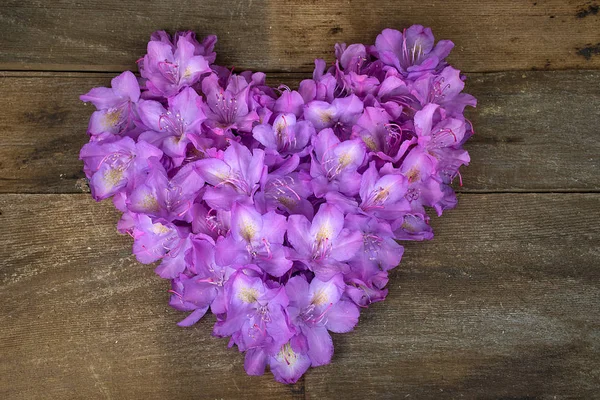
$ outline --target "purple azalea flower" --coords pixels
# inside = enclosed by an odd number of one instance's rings
[[[200,97],[194,89],[188,87],[175,96],[168,99],[168,109],[165,109],[161,103],[151,100],[140,102],[139,109],[140,118],[147,131],[141,134],[139,139],[149,142],[162,150],[175,161],[176,166],[180,165],[186,155],[187,146],[190,141],[188,134],[200,133],[202,123],[206,118],[203,112],[197,105],[197,101]]]
[[[303,108],[305,104],[304,99],[298,91],[284,90],[279,97],[275,102],[273,108],[273,112],[281,114],[294,114],[295,117],[301,117],[303,113]]]
[[[414,123],[419,145],[426,150],[439,161],[446,159],[451,159],[455,161],[454,166],[457,171],[462,164],[466,164],[470,161],[468,153],[464,150],[457,147],[462,143],[467,132],[464,120],[456,118],[444,118],[442,111],[437,104],[429,104],[415,114]]]
[[[360,174],[356,171],[364,164],[365,154],[365,147],[362,141],[356,139],[352,140],[341,141],[334,133],[332,129],[324,129],[315,137],[313,137],[313,143],[314,153],[311,159],[310,174],[313,179],[311,183],[316,197],[323,197],[328,191],[338,191],[349,196],[355,196],[358,192],[360,181]]]
[[[344,43],[336,45],[336,56],[337,60],[335,68],[336,75],[338,82],[338,86],[342,88],[342,92],[348,94],[352,93],[363,99],[367,96],[374,94],[377,90],[380,83],[380,79],[376,71],[379,66],[377,66],[371,62],[366,47],[362,44],[352,44],[348,46]]]
[[[454,46],[453,42],[446,40],[439,41],[434,48],[434,38],[430,28],[425,28],[420,25],[414,25],[402,32],[391,29],[385,29],[377,37],[375,44],[380,60],[386,64],[394,67],[400,72],[407,75],[409,79],[420,76],[424,72],[431,71],[435,71],[446,65],[444,60],[450,52]]]
[[[265,272],[276,277],[282,277],[292,266],[292,261],[286,257],[287,253],[286,249],[283,245],[284,235],[287,225],[286,218],[272,211],[262,215],[251,205],[238,203],[234,203],[231,212],[231,234],[216,243],[217,255],[217,262],[223,265],[241,265],[254,264],[259,266]]]
[[[431,227],[428,223],[428,218],[426,214],[407,214],[393,222],[391,226],[396,240],[409,240],[414,241],[431,240],[433,237],[433,231]]]
[[[191,312],[188,316],[178,323],[179,326],[186,327],[190,326],[196,323],[205,315],[209,308],[207,305],[198,305],[193,296],[187,293],[192,291],[185,288],[189,286],[189,282],[193,283],[193,279],[183,274],[171,280],[171,289],[168,291],[172,294],[169,301],[170,306],[177,310],[187,312]]]
[[[150,165],[148,160],[154,157],[158,158],[162,157],[162,152],[155,147],[143,141],[136,142],[128,136],[112,142],[102,142],[92,141],[83,146],[80,153],[80,158],[84,163],[84,170],[90,182],[90,187],[93,197],[98,201],[109,197],[128,187],[133,187],[136,181],[142,178]]]
[[[177,35],[177,39],[174,44],[160,40],[153,40],[148,43],[147,54],[138,63],[142,77],[147,79],[146,86],[152,95],[168,97],[175,95],[182,89],[193,85],[199,81],[202,75],[211,72],[207,58],[198,53],[210,53],[216,37],[212,43],[210,38],[206,47],[201,46],[204,50],[199,50],[197,41],[188,35]]]
[[[421,110],[416,113],[414,119],[415,131],[418,137],[418,141],[420,145],[434,155],[438,151],[443,151],[444,148],[455,146],[462,142],[466,129],[464,121],[456,118],[444,118],[438,105],[436,104],[428,104]]]
[[[236,344],[240,351],[256,348],[262,348],[268,354],[276,354],[283,345],[288,342],[292,335],[287,319],[285,310],[289,303],[284,286],[272,288],[267,285],[260,276],[254,276],[255,270],[244,268],[239,270],[230,277],[227,283],[228,301],[226,307],[226,317],[218,320],[214,328],[214,334],[218,336],[232,336],[232,342]]]
[[[376,93],[380,83],[376,77],[372,77],[368,75],[360,75],[352,71],[347,74],[345,74],[340,78],[343,86],[347,92],[357,95],[360,98],[364,98],[369,95]]]
[[[170,304],[173,307],[182,311],[192,311],[192,313],[177,325],[184,326],[191,326],[201,319],[209,309],[216,315],[226,313],[227,296],[226,298],[224,287],[230,276],[235,272],[234,268],[219,266],[215,261],[215,243],[211,238],[204,235],[196,235],[191,238],[193,248],[187,253],[189,268],[192,277],[182,274],[173,280]]]
[[[193,204],[191,213],[193,217],[192,222],[192,233],[200,233],[209,236],[214,240],[218,240],[218,237],[226,235],[230,228],[230,210],[225,210],[209,209],[201,202],[197,202]]]
[[[130,211],[137,213],[144,213],[155,218],[162,218],[169,221],[178,220],[191,222],[193,218],[191,213],[193,204],[197,195],[203,187],[204,183],[192,164],[188,164],[179,170],[173,177],[169,178],[167,172],[159,161],[155,159],[151,162],[147,177],[134,188],[127,200],[127,206]]]
[[[273,374],[276,381],[287,384],[291,384],[297,382],[300,377],[306,372],[311,365],[311,361],[307,353],[307,345],[302,343],[300,339],[292,338],[289,342],[283,345],[278,353],[268,359],[270,369]]]
[[[366,107],[363,113],[356,123],[353,128],[353,137],[359,138],[365,145],[371,155],[375,156],[381,160],[395,163],[404,155],[409,147],[415,143],[408,133],[404,133],[401,127],[397,124],[392,122],[392,117],[388,114],[384,108],[370,107]]]
[[[346,287],[342,274],[336,274],[327,281],[322,281],[317,277],[313,278],[309,285],[304,276],[297,276],[290,278],[285,287],[289,302],[288,312],[292,323],[300,330],[299,334],[304,336],[308,347],[307,352],[313,367],[329,364],[333,353],[333,342],[327,330],[339,333],[351,331],[358,321],[359,313],[358,307],[348,300],[341,300]]]
[[[213,63],[216,58],[216,54],[214,51],[214,47],[217,41],[217,37],[214,35],[210,35],[204,38],[200,44],[196,38],[195,33],[191,31],[177,32],[172,37],[166,31],[156,31],[151,36],[151,41],[157,41],[165,43],[171,46],[173,52],[177,51],[177,43],[181,37],[182,38],[194,45],[194,55],[200,55],[204,57],[208,63]],[[140,63],[140,67],[143,68],[143,63]]]
[[[264,150],[256,149],[251,153],[248,148],[232,140],[229,147],[223,153],[223,159],[217,158],[207,158],[194,163],[196,169],[205,182],[211,185],[204,194],[203,199],[213,208],[230,210],[233,203],[237,200],[242,201],[253,194],[259,188],[258,183],[264,170]]]
[[[308,266],[320,279],[327,280],[347,267],[344,262],[352,258],[359,249],[362,243],[362,236],[359,232],[344,228],[344,214],[333,205],[322,204],[311,222],[303,215],[291,215],[288,219],[287,239],[296,251],[296,258]]]
[[[91,89],[87,94],[80,96],[80,99],[85,102],[90,102],[99,110],[93,113],[90,119],[88,129],[88,134],[102,139],[114,135],[123,135],[133,130],[136,117],[136,104],[140,97],[140,88],[137,80],[131,71],[126,71],[111,80],[111,88],[99,87]]]
[[[188,233],[185,229],[180,228],[165,220],[159,219],[153,222],[151,218],[143,214],[139,214],[137,223],[133,231],[132,236],[134,239],[133,252],[139,262],[146,264],[154,262],[158,260],[162,260],[160,264],[154,271],[163,278],[176,278],[179,274],[183,272],[188,265],[186,258],[187,254],[191,249],[191,241]]]
[[[362,248],[358,250],[353,258],[348,262],[351,264],[370,264],[375,271],[386,271],[396,267],[400,262],[405,249],[394,240],[394,234],[390,224],[382,220],[361,215],[348,215],[346,219],[346,226],[350,229],[358,231],[362,233],[363,239]]]
[[[353,75],[363,77],[369,80],[377,80],[376,86],[381,82],[390,71],[385,68],[385,64],[377,58],[377,52],[375,46],[371,45],[357,44],[346,45],[345,43],[339,43],[335,45],[335,52],[336,60],[335,67],[330,68],[329,72],[335,72],[339,84],[343,86],[344,80]]]
[[[349,215],[347,219],[347,227],[358,230],[363,234],[363,246],[349,262],[350,270],[345,274],[346,284],[346,294],[357,306],[366,307],[372,303],[384,300],[387,294],[385,287],[388,281],[387,271],[397,266],[403,254],[403,247],[395,242],[391,226],[387,223],[377,219],[359,215]]]
[[[408,179],[408,188],[405,195],[406,200],[410,203],[412,211],[416,213],[425,213],[423,205],[433,207],[442,199],[444,195],[441,190],[440,184],[435,178],[435,174],[436,158],[418,146],[410,151],[402,163],[400,170],[403,175]]]
[[[300,214],[304,215],[308,218],[312,219],[314,212],[314,208],[312,204],[308,199],[312,194],[310,182],[310,175],[304,171],[292,172],[298,168],[299,160],[298,155],[293,155],[281,165],[278,169],[273,171],[266,176],[261,183],[261,191],[257,193],[254,197],[257,207],[261,209],[265,212],[278,209],[289,214]]]
[[[251,110],[249,104],[249,93],[251,86],[244,77],[240,76],[230,75],[225,88],[220,85],[219,78],[216,74],[212,74],[202,80],[202,90],[206,97],[206,102],[198,101],[199,106],[203,109],[207,117],[207,121],[205,123],[211,131],[217,135],[230,135],[232,130],[241,133],[248,133],[252,131],[253,122],[260,120],[258,114],[255,110]]]
[[[361,73],[361,67],[367,60],[367,50],[364,44],[352,44],[348,46],[344,43],[338,43],[335,47],[336,58],[340,67],[346,72]]]
[[[398,171],[394,170],[390,163],[386,164],[381,170],[384,174],[380,174],[375,166],[375,162],[371,162],[369,168],[363,173],[360,185],[360,196],[361,200],[360,207],[361,211],[368,215],[384,219],[397,219],[404,213],[410,211],[410,206],[405,197],[407,192],[408,184],[406,177]]]
[[[477,102],[473,96],[465,93],[461,93],[464,88],[464,83],[460,75],[460,71],[448,66],[441,71],[439,75],[427,73],[418,78],[412,85],[411,93],[418,99],[422,106],[432,103],[438,104],[448,112],[452,116],[462,116],[465,107],[470,106],[475,107]]]
[[[386,271],[376,270],[372,264],[368,263],[363,263],[351,262],[350,269],[345,275],[347,283],[346,290],[346,294],[357,306],[365,308],[373,303],[385,300],[388,291],[385,287],[388,282],[388,274]]]
[[[307,146],[312,136],[315,136],[315,129],[309,121],[297,121],[295,114],[287,113],[289,114],[279,114],[275,119],[272,125],[268,124],[262,124],[258,125],[253,128],[253,137],[264,146],[268,152],[278,155],[285,155],[293,153],[300,153],[300,157],[306,154],[311,150]]]
[[[336,78],[330,73],[325,73],[326,63],[323,59],[315,59],[315,68],[313,74],[313,79],[304,80],[300,83],[298,92],[300,93],[303,98],[305,103],[308,103],[314,100],[321,101],[332,102],[334,99],[334,93],[337,86]]]
[[[375,106],[379,106],[385,110],[390,115],[393,120],[405,119],[407,113],[414,110],[418,100],[411,95],[410,81],[405,81],[397,71],[388,71],[386,76],[378,87]]]
[[[304,115],[305,119],[311,122],[318,132],[326,128],[334,128],[340,137],[345,138],[350,134],[353,125],[363,112],[364,106],[362,101],[356,95],[352,94],[347,97],[334,99],[331,103],[317,100],[312,101],[305,106],[304,111]]]

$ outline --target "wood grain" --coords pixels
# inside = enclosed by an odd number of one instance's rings
[[[219,62],[226,65],[268,71],[310,71],[317,56],[331,61],[335,42],[356,42],[373,43],[378,32],[387,27],[402,29],[414,23],[431,26],[437,38],[452,39],[457,46],[450,60],[461,70],[472,72],[511,70],[585,68],[600,68],[600,57],[596,49],[599,43],[600,19],[587,9],[594,3],[581,0],[540,0],[536,1],[484,0],[475,3],[462,0],[435,1],[387,0],[373,2],[366,0],[331,0],[326,2],[282,0],[249,0],[230,2],[219,0],[183,0],[173,3],[157,0],[59,0],[50,2],[37,0],[4,0],[0,6],[0,69],[23,70],[119,71],[133,67],[135,60],[143,55],[150,33],[158,29],[192,29],[203,35],[214,33],[219,36]]]
[[[477,133],[465,147],[471,152],[472,165],[464,170],[462,191],[600,191],[600,176],[597,172],[600,164],[600,141],[598,126],[600,115],[600,71],[574,71],[546,72],[538,71],[470,74],[466,90],[479,98],[479,107],[466,115],[474,122]],[[0,108],[4,111],[0,116],[0,193],[67,193],[80,192],[84,187],[82,165],[78,158],[79,149],[87,140],[87,121],[93,110],[93,106],[81,103],[77,97],[94,86],[109,85],[111,74],[5,72],[0,77]],[[285,83],[293,87],[306,75],[300,74],[269,74],[271,84]]]
[[[338,399],[342,392],[359,399],[432,398],[591,398],[597,395],[600,321],[600,194],[461,194],[458,208],[432,223],[437,234],[433,242],[408,244],[402,264],[391,274],[388,299],[364,311],[355,332],[335,336],[336,352],[332,365],[312,369],[301,383],[290,387],[275,383],[269,375],[248,378],[243,372],[243,357],[234,349],[226,349],[227,340],[210,337],[212,317],[187,330],[174,325],[184,315],[167,307],[168,283],[153,275],[152,267],[138,264],[130,254],[131,238],[117,235],[114,225],[119,217],[110,202],[96,204],[86,195],[4,195],[0,195],[0,327],[0,397],[8,399],[70,398],[187,398]]]

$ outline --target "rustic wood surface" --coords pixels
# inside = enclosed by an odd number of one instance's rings
[[[431,26],[437,38],[451,38],[457,45],[449,60],[467,72],[529,69],[600,68],[600,41],[597,9],[590,2],[557,0],[517,1],[480,0],[475,3],[465,0],[378,1],[364,0],[299,1],[295,0],[247,0],[235,1],[213,0],[182,0],[175,3],[161,0],[4,0],[0,8],[0,37],[4,38],[0,56],[0,69],[117,71],[134,67],[134,61],[144,54],[149,33],[158,29],[191,29],[202,35],[214,33],[219,36],[219,63],[266,71],[312,71],[314,57],[330,58],[335,42],[364,43],[374,41],[375,35],[387,27],[406,27],[415,23]]]
[[[243,373],[243,360],[236,350],[226,348],[226,340],[210,337],[212,319],[185,330],[175,325],[183,315],[167,306],[169,284],[153,275],[152,267],[138,264],[131,254],[131,238],[116,234],[117,213],[110,202],[97,204],[86,195],[0,195],[0,234],[5,248],[0,273],[2,296],[0,343],[0,398],[67,397],[94,398],[198,398],[235,398],[240,397],[337,399],[340,393],[353,393],[356,398],[452,397],[507,398],[548,395],[595,397],[599,380],[600,278],[600,194],[559,194],[462,194],[458,208],[432,223],[438,237],[429,243],[409,243],[402,265],[391,274],[388,299],[365,310],[354,333],[334,336],[336,351],[332,365],[311,370],[302,382],[290,387],[275,383],[270,375],[252,379]]]
[[[0,399],[335,399],[474,398],[479,399],[600,398],[600,54],[600,5],[594,1],[463,1],[358,1],[336,0],[326,2],[278,0],[218,1],[6,0],[0,6],[0,298]],[[467,91],[479,98],[479,107],[468,114],[478,134],[467,145],[473,164],[464,170],[458,208],[432,221],[437,237],[429,243],[408,243],[402,264],[391,274],[388,299],[366,310],[353,333],[334,336],[336,351],[332,365],[311,369],[295,386],[275,383],[270,375],[248,378],[243,371],[243,357],[224,340],[211,337],[211,318],[185,330],[176,326],[182,314],[167,307],[168,284],[131,256],[131,238],[116,234],[117,213],[109,202],[95,203],[87,193],[78,156],[91,108],[80,103],[77,96],[98,85],[106,85],[116,72],[133,67],[153,29],[194,29],[200,34],[217,33],[220,64],[270,71],[270,82],[294,85],[311,70],[313,57],[331,59],[334,42],[372,41],[382,27],[405,27],[413,22],[431,26],[438,38],[452,39],[457,45],[450,61],[468,74]]]

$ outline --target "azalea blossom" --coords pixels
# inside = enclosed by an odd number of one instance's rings
[[[99,110],[92,114],[89,123],[88,132],[92,137],[105,138],[115,135],[119,135],[128,134],[132,136],[139,132],[134,129],[133,124],[136,119],[137,103],[140,98],[140,88],[137,79],[131,71],[126,71],[111,80],[111,88],[99,87],[91,89],[87,94],[80,96],[80,99],[85,102],[90,102]]]
[[[196,103],[199,96],[193,88],[186,88],[168,100],[168,110],[159,102],[152,100],[142,101],[139,106],[140,124],[145,130],[139,139],[154,145],[162,150],[175,161],[173,165],[177,166],[182,163],[186,155],[188,145],[191,141],[189,135],[201,132],[201,124],[206,118],[201,109],[197,107]]]
[[[155,264],[155,273],[171,283],[165,287],[171,307],[186,314],[176,322],[183,327],[191,327],[211,312],[216,319],[212,334],[229,339],[229,345],[244,353],[244,369],[248,375],[262,375],[268,370],[279,383],[295,383],[308,369],[331,363],[335,343],[329,332],[348,333],[358,324],[361,310],[386,298],[390,271],[397,267],[405,253],[401,241],[431,240],[434,234],[428,220],[432,211],[439,215],[458,204],[453,185],[462,183],[460,169],[471,161],[463,145],[474,133],[472,124],[463,115],[465,107],[477,105],[474,96],[463,93],[465,77],[444,60],[454,45],[445,39],[436,43],[430,29],[417,24],[404,30],[384,29],[371,44],[336,44],[334,61],[316,60],[312,78],[301,81],[297,90],[284,86],[268,87],[265,73],[235,70],[214,64],[216,36],[197,40],[193,32],[153,33],[146,54],[138,62],[141,79],[128,70],[112,80],[110,88],[94,88],[80,98],[96,106],[88,126],[89,143],[83,146],[79,155],[95,201],[111,198],[116,208],[123,213],[116,229],[133,238],[133,254],[141,264]]]
[[[152,95],[168,97],[175,95],[184,88],[196,84],[202,75],[210,72],[209,61],[213,58],[209,55],[216,39],[205,41],[201,46],[192,35],[177,35],[173,42],[165,40],[164,35],[159,35],[160,40],[151,40],[148,44],[147,53],[138,63],[141,75],[146,79],[146,86]]]

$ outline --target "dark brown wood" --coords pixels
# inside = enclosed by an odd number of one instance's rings
[[[0,195],[0,324],[0,397],[8,399],[66,398],[199,398],[326,399],[351,398],[554,398],[593,398],[597,395],[600,316],[600,194],[461,194],[458,208],[431,222],[438,236],[431,242],[407,244],[404,262],[391,274],[388,299],[364,311],[355,332],[334,337],[336,352],[332,365],[310,370],[302,383],[289,387],[275,383],[271,376],[249,377],[244,375],[242,354],[226,347],[227,340],[210,337],[212,317],[187,330],[174,325],[184,315],[167,307],[168,283],[153,275],[152,266],[139,265],[130,253],[131,239],[114,231],[118,215],[109,202],[97,204],[86,195]]]
[[[600,164],[600,147],[598,124],[600,116],[600,71],[538,72],[510,72],[487,74],[468,74],[467,91],[479,98],[479,106],[468,113],[476,128],[476,134],[466,146],[472,156],[472,165],[464,169],[464,186],[458,191],[600,191],[600,176],[597,172]],[[94,106],[82,104],[77,97],[94,86],[110,85],[110,74],[70,73],[21,73],[5,72],[0,80],[0,107],[3,111],[0,118],[0,193],[67,193],[80,192],[85,187],[81,163],[78,159],[79,148],[87,141],[86,127]],[[269,82],[274,85],[282,83],[295,87],[304,74],[269,74]]]
[[[192,29],[203,35],[213,33],[219,36],[218,52],[220,62],[227,65],[269,71],[310,71],[316,56],[332,60],[333,45],[337,42],[374,42],[376,34],[386,27],[401,29],[415,23],[431,26],[437,38],[452,39],[456,44],[456,49],[450,59],[460,69],[471,72],[534,69],[600,68],[600,57],[595,50],[599,41],[600,18],[588,9],[594,2],[556,0],[522,1],[481,0],[476,3],[462,0],[436,1],[360,1],[331,0],[326,2],[279,0],[253,0],[233,2],[218,0],[185,0],[174,3],[157,0],[106,1],[76,0],[40,1],[29,0],[4,0],[0,6],[0,35],[2,42],[0,57],[0,69],[25,70],[118,71],[133,67],[135,60],[144,54],[146,43],[151,32],[158,29]]]

